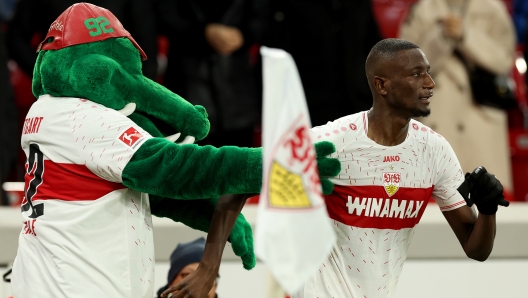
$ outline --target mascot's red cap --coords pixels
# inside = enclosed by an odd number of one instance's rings
[[[111,38],[125,37],[129,39],[139,51],[143,60],[147,59],[146,54],[119,21],[109,10],[87,3],[77,3],[66,9],[51,25],[45,39],[40,44],[37,51],[44,50],[56,50],[75,45],[100,41]],[[53,38],[52,42],[47,42],[49,38]]]

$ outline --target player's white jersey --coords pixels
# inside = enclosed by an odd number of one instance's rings
[[[23,227],[19,240],[19,247],[13,267],[12,287],[15,298],[38,297],[110,297],[114,298],[153,297],[154,255],[151,217],[148,196],[131,190],[122,185],[122,171],[136,150],[151,136],[125,116],[116,111],[85,99],[73,98],[59,98],[43,95],[33,104],[26,118],[22,138],[22,146],[28,158],[25,180],[25,196],[22,206]]]
[[[335,185],[334,193],[326,197],[328,213],[334,224],[335,231],[338,239],[327,259],[300,292],[292,297],[335,298],[352,297],[356,298],[389,297],[393,295],[404,263],[415,226],[419,221],[430,198],[433,197],[443,211],[453,210],[466,204],[456,189],[463,182],[464,177],[455,154],[446,140],[429,128],[416,121],[411,120],[406,140],[399,145],[390,147],[379,145],[367,137],[368,122],[367,111],[342,118],[311,130],[313,141],[330,141],[335,144],[337,152],[331,156],[341,160],[342,169],[338,177],[331,180]]]

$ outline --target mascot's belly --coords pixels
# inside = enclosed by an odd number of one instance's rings
[[[13,297],[152,297],[154,280],[154,251],[151,218],[148,195],[121,188],[97,200],[89,202],[66,202],[57,200],[35,201],[36,204],[43,204],[45,214],[34,220],[24,215],[24,219],[32,224],[24,226],[19,239],[19,247],[13,269]]]
[[[19,240],[19,247],[13,269],[12,285],[14,297],[153,297],[154,255],[151,216],[148,195],[127,189],[121,182],[121,172],[134,153],[151,136],[122,114],[89,101],[77,98],[56,98],[49,96],[41,96],[28,113],[22,136],[22,146],[28,158],[26,169],[26,196],[21,206],[23,227]]]

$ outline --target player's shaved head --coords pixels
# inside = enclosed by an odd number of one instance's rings
[[[388,114],[395,113],[405,119],[405,121],[413,117],[427,116],[430,112],[429,105],[429,99],[432,95],[432,90],[435,85],[430,73],[430,65],[424,53],[420,50],[418,46],[410,42],[399,39],[384,39],[373,46],[367,58],[366,65],[366,73],[373,100],[373,108],[377,107]]]
[[[390,38],[382,40],[373,46],[367,58],[365,66],[368,82],[371,87],[374,76],[387,77],[389,76],[392,69],[391,64],[397,63],[398,54],[402,51],[420,48],[416,45],[406,40]]]

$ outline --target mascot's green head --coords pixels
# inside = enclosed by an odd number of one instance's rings
[[[157,123],[151,127],[157,126],[162,131],[164,126],[171,131],[175,130],[185,135],[190,135],[199,140],[204,138],[209,130],[209,123],[204,107],[194,106],[169,90],[143,76],[141,69],[141,60],[147,59],[146,55],[129,33],[109,10],[87,3],[77,3],[65,10],[51,25],[47,35],[38,48],[39,53],[34,69],[32,87],[35,97],[46,94],[58,97],[78,97],[85,98],[116,110],[122,110],[128,105],[127,109],[130,114],[137,108],[136,119],[150,119]]]

